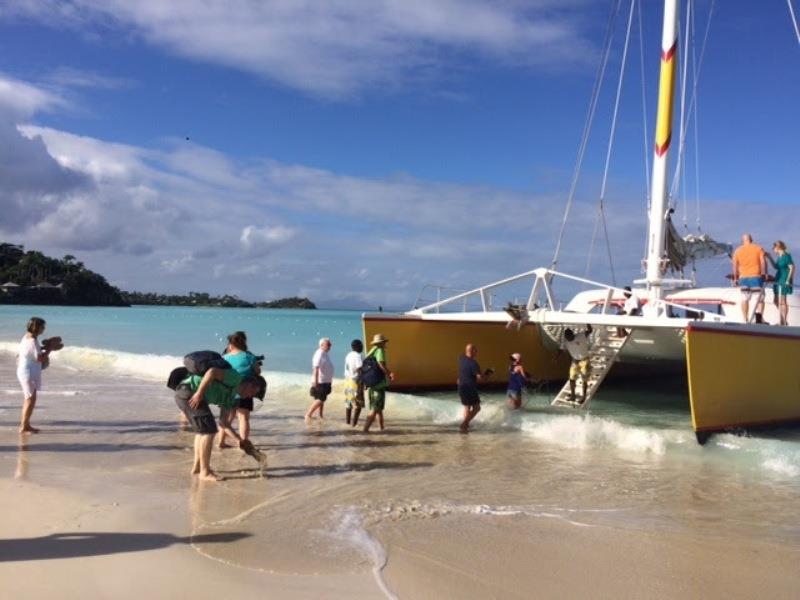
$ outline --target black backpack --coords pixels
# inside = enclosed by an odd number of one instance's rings
[[[360,375],[359,379],[365,388],[371,388],[381,383],[385,380],[385,374],[381,368],[376,358],[370,353],[363,361],[360,371]]]
[[[173,369],[168,378],[167,387],[172,390],[176,390],[180,383],[186,379],[190,374],[187,368],[182,366]]]
[[[190,375],[197,375],[202,376],[209,369],[214,367],[224,369],[231,368],[230,364],[218,353],[210,350],[191,352],[184,357],[184,366],[173,369],[168,378],[167,387],[175,391],[179,384]]]
[[[218,352],[207,350],[191,352],[184,357],[184,366],[190,374],[203,376],[205,372],[211,368],[227,369],[232,367]]]

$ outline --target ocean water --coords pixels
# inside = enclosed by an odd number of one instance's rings
[[[684,390],[646,385],[606,386],[584,412],[549,407],[555,388],[528,395],[522,412],[507,411],[501,393],[487,393],[473,431],[467,437],[456,432],[462,409],[454,391],[423,394],[389,394],[386,408],[387,432],[368,437],[344,426],[341,392],[337,386],[326,405],[326,421],[306,426],[301,417],[307,406],[311,356],[321,335],[333,339],[333,360],[339,374],[351,339],[362,335],[358,312],[138,307],[102,308],[0,306],[0,353],[13,353],[30,315],[47,319],[47,335],[61,335],[68,346],[52,360],[63,376],[56,382],[46,373],[43,405],[75,406],[86,413],[78,419],[61,420],[42,410],[43,427],[70,427],[84,435],[102,435],[104,444],[124,443],[133,447],[152,427],[146,417],[109,418],[113,397],[92,391],[115,381],[152,402],[159,425],[149,442],[170,449],[175,409],[163,381],[185,352],[202,348],[222,350],[227,332],[246,330],[252,351],[266,354],[265,370],[270,387],[263,409],[253,415],[254,440],[270,455],[269,484],[237,488],[233,499],[223,491],[208,492],[197,529],[205,532],[245,527],[255,535],[235,547],[203,549],[214,559],[248,568],[282,572],[288,553],[316,552],[315,572],[337,571],[342,563],[372,571],[379,588],[392,597],[380,573],[390,559],[395,532],[427,520],[491,532],[498,520],[513,519],[516,525],[547,519],[573,527],[605,527],[709,536],[732,535],[736,541],[771,541],[800,547],[800,432],[794,428],[753,435],[716,434],[701,448],[694,439]],[[8,402],[0,402],[0,420],[10,432],[18,415]],[[7,399],[20,395],[9,373],[0,392]],[[89,397],[97,406],[85,408]]]

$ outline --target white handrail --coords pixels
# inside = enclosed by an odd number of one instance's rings
[[[473,289],[416,309],[406,314],[423,314],[433,311],[437,312],[441,307],[459,301],[465,301],[471,296],[477,296],[481,302],[481,312],[491,312],[491,306],[487,300],[489,291],[502,286],[531,277],[535,277],[526,309],[530,311],[534,309],[536,300],[541,292],[545,296],[547,309],[555,311],[559,310],[554,301],[551,288],[552,280],[557,277],[585,285],[599,288],[607,292],[603,304],[603,314],[607,313],[608,308],[613,301],[614,292],[624,294],[629,290],[546,268],[538,268]],[[651,305],[663,310],[669,307],[686,310],[688,306],[667,301],[662,298],[655,299],[649,298]],[[704,317],[708,315],[714,320],[720,320],[722,316],[702,309],[688,308]]]

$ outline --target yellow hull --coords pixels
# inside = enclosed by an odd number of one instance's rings
[[[800,420],[800,328],[773,328],[702,324],[692,324],[687,328],[686,345],[687,369],[693,427],[696,432],[705,433],[733,428],[747,428],[773,425]]]
[[[458,357],[463,354],[466,343],[474,343],[479,349],[477,359],[482,368],[493,368],[496,374],[491,380],[498,384],[506,382],[510,353],[521,352],[526,369],[537,379],[566,379],[569,364],[566,357],[544,347],[537,327],[524,327],[518,332],[516,328],[506,329],[506,320],[491,321],[467,320],[429,315],[424,318],[410,315],[366,314],[362,321],[366,346],[376,333],[381,333],[390,340],[387,349],[388,366],[396,374],[392,389],[419,389],[452,388],[456,385]]]

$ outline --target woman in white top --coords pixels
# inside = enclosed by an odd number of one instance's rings
[[[30,426],[30,419],[36,403],[37,393],[42,387],[42,379],[41,375],[43,366],[48,360],[50,349],[42,349],[37,338],[45,331],[45,320],[34,316],[27,324],[27,331],[20,343],[17,359],[17,377],[22,387],[25,399],[23,406],[19,433],[39,433],[38,429]]]

